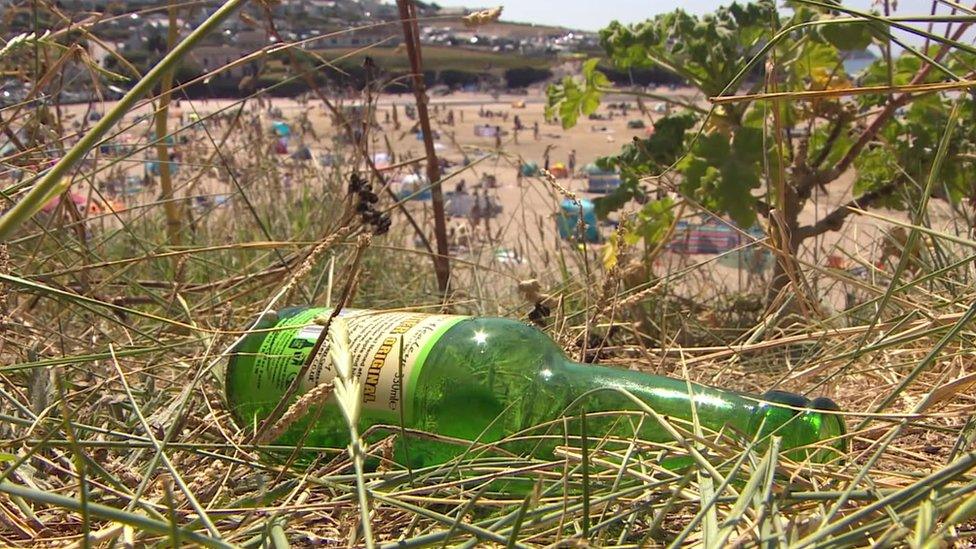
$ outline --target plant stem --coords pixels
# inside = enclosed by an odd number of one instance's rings
[[[356,487],[360,513],[360,517],[365,543],[367,549],[373,549],[375,546],[370,519],[370,514],[369,499],[365,484],[364,473],[364,460],[361,442],[355,424],[349,423],[350,431],[351,443],[348,448],[349,453],[354,465],[354,471],[357,478]]]
[[[169,159],[169,146],[166,140],[170,137],[168,130],[168,111],[171,98],[171,91],[173,80],[174,70],[168,70],[161,76],[159,104],[155,114],[156,150],[160,179],[161,198],[165,210],[167,239],[170,246],[177,246],[181,244],[180,231],[181,224],[179,206],[174,199],[171,166]],[[178,38],[177,15],[177,8],[172,0],[170,0],[168,33],[167,38],[167,49],[172,50]]]
[[[434,146],[428,110],[415,10],[415,6],[412,0],[397,0],[407,50],[413,74],[413,87],[416,100],[417,112],[422,131],[427,160],[426,171],[431,188],[435,238],[437,251],[433,261],[439,289],[443,297],[448,291],[450,272],[444,199],[440,180],[439,165]]]
[[[128,512],[112,507],[95,503],[88,501],[87,506],[87,512],[92,516],[101,518],[111,521],[129,525],[144,531],[165,536],[170,534],[172,530],[169,524],[135,513]],[[0,485],[0,492],[27,500],[71,510],[81,511],[81,503],[76,499],[52,493],[21,486],[5,480]],[[191,531],[180,529],[181,536],[190,541],[204,547],[219,548],[231,548],[235,546],[219,540]]]

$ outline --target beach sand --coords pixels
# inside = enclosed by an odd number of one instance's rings
[[[635,137],[645,137],[660,113],[638,111],[636,102],[623,96],[605,98],[595,121],[582,116],[574,128],[565,129],[544,119],[545,95],[540,89],[524,95],[491,96],[464,92],[430,97],[432,124],[438,136],[437,155],[453,165],[442,174],[444,192],[452,192],[462,184],[469,192],[486,193],[503,208],[494,218],[455,217],[448,220],[452,235],[452,253],[478,263],[488,262],[512,272],[512,278],[530,277],[553,267],[554,255],[575,246],[558,238],[555,216],[561,200],[569,195],[592,199],[600,196],[587,193],[583,167],[602,156],[614,154]],[[181,128],[176,138],[185,170],[176,176],[177,196],[232,194],[226,181],[205,170],[207,161],[217,164],[211,139],[223,134],[219,128],[207,135],[190,122],[195,116],[205,119],[218,112],[235,113],[240,107],[240,100],[182,100],[171,108],[170,128]],[[245,103],[246,118],[257,117],[253,126],[247,125],[240,131],[264,131],[269,143],[273,142],[272,123],[277,120],[289,124],[288,153],[307,145],[314,159],[337,151],[337,125],[317,98],[304,101],[289,99],[251,100]],[[877,261],[883,228],[876,218],[852,215],[844,229],[808,241],[801,256],[804,261],[840,268]],[[405,110],[415,102],[412,94],[383,96],[375,103],[377,127],[371,128],[367,142],[371,155],[392,153],[397,162],[424,157],[424,145],[415,132],[416,121],[407,118]],[[747,290],[757,282],[734,260],[719,266],[712,256],[663,253],[655,265],[655,275],[660,277],[698,263],[706,263],[715,292]],[[807,205],[800,221],[809,225],[851,198],[853,175],[848,173],[832,185],[830,196],[820,192]],[[132,144],[147,143],[149,105],[144,105],[127,115],[115,140]],[[517,177],[519,163],[543,165],[548,151],[550,169],[567,164],[574,153],[576,173],[553,182],[544,177]],[[136,159],[155,158],[155,149],[148,149],[116,167],[114,173],[142,177],[146,166]],[[281,154],[273,165],[278,180],[290,182],[304,163]],[[433,239],[430,201],[411,200],[406,205]],[[384,174],[396,190],[399,180],[411,173],[424,174],[423,161]],[[231,133],[221,152],[225,155],[248,155],[240,149],[239,136]],[[65,123],[80,122],[88,106],[76,105],[65,108]],[[127,207],[153,202],[157,199],[152,190],[126,198]],[[498,126],[501,138],[476,136],[476,125]],[[403,219],[395,220],[394,227],[409,243],[413,231]],[[588,246],[588,261],[600,261],[600,244]],[[631,105],[626,115],[607,106],[623,100]],[[644,120],[645,129],[628,129],[628,120]],[[636,212],[641,206],[632,202],[621,211]],[[612,225],[600,227],[604,238],[612,232]],[[352,163],[348,145],[343,146],[345,160]],[[688,94],[688,90],[662,90],[658,92]],[[188,172],[200,175],[187,185]],[[313,131],[301,131],[303,118]],[[392,109],[396,108],[399,127],[393,122]],[[98,105],[94,110],[102,112],[112,104]],[[515,132],[516,115],[524,129]],[[478,187],[488,178],[496,184]],[[903,220],[901,213],[883,212]],[[180,144],[180,136],[186,136],[187,144]],[[75,189],[84,192],[83,181]],[[359,161],[352,168],[364,169]]]

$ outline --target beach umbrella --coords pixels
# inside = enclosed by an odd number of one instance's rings
[[[584,227],[582,235],[586,242],[597,243],[601,241],[595,208],[595,204],[591,200],[583,199],[578,202],[565,198],[560,205],[560,209],[556,216],[557,227],[560,237],[565,240],[574,241],[579,240],[578,229],[581,212]]]
[[[275,132],[278,136],[285,137],[291,135],[291,130],[290,126],[286,123],[280,120],[272,121],[272,127]]]

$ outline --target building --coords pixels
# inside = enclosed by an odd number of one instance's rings
[[[220,68],[232,63],[254,51],[243,49],[235,45],[226,44],[222,45],[206,45],[195,48],[188,57],[206,73]],[[244,76],[255,74],[257,69],[255,61],[246,64],[236,65],[219,73],[218,78],[240,79]]]
[[[384,47],[394,47],[402,43],[402,36],[399,28],[391,25],[385,25],[374,28],[340,31],[322,33],[328,36],[310,43],[310,47],[314,49],[327,48],[358,48],[373,45]]]

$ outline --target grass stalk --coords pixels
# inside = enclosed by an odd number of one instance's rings
[[[181,242],[181,210],[180,205],[174,198],[170,158],[170,146],[167,141],[171,138],[168,128],[169,107],[171,100],[171,92],[175,67],[161,74],[160,81],[160,93],[158,99],[158,106],[155,112],[156,150],[160,181],[161,198],[164,202],[164,209],[166,220],[166,229],[169,246],[179,246]],[[171,51],[177,43],[179,29],[177,17],[178,9],[174,0],[170,0],[168,14],[167,49]],[[173,276],[179,276],[175,271]]]
[[[413,0],[396,0],[403,28],[403,33],[413,75],[413,89],[416,99],[417,114],[422,132],[426,156],[426,172],[431,188],[431,202],[433,211],[435,242],[438,254],[433,258],[439,291],[446,297],[450,279],[450,268],[444,197],[440,181],[440,168],[434,145],[431,125],[428,111],[420,44],[416,13],[416,6]]]
[[[167,522],[159,521],[137,513],[128,512],[112,507],[88,501],[86,505],[88,515],[106,520],[128,525],[146,532],[162,536],[170,536],[173,527]],[[82,512],[82,505],[78,500],[57,494],[18,485],[9,481],[0,482],[0,492],[42,504],[78,512]],[[182,538],[204,547],[216,549],[233,549],[234,546],[221,540],[177,527]]]

